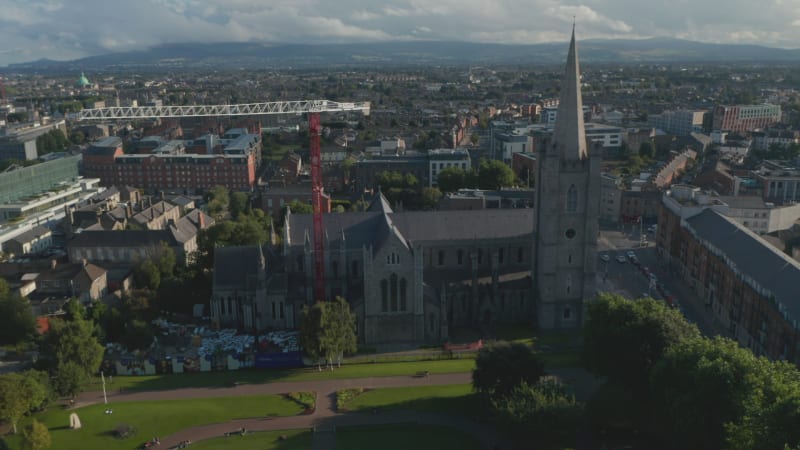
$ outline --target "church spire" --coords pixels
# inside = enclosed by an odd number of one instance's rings
[[[579,63],[575,39],[575,28],[574,23],[566,64],[565,75],[562,84],[554,134],[554,142],[563,159],[570,160],[579,160],[587,157],[587,149],[584,125]]]

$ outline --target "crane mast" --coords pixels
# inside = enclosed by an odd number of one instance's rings
[[[78,121],[89,120],[107,120],[167,117],[226,116],[266,115],[279,114],[298,114],[307,113],[309,122],[311,171],[312,181],[313,230],[314,242],[314,277],[313,295],[315,301],[325,301],[325,279],[324,232],[322,220],[322,178],[320,140],[320,112],[331,112],[359,111],[368,116],[370,111],[370,102],[349,103],[326,100],[302,100],[298,101],[264,102],[260,103],[220,105],[156,106],[132,107],[114,107],[87,109],[68,115],[69,119]]]

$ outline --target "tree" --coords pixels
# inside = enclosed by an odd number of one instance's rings
[[[242,192],[235,192],[230,195],[229,206],[229,210],[233,218],[238,218],[240,214],[244,213],[248,209],[249,205],[249,197],[246,193]]]
[[[726,441],[726,424],[739,424],[748,410],[748,403],[756,401],[762,395],[763,379],[769,376],[767,360],[756,358],[749,350],[742,348],[734,341],[717,337],[713,339],[698,338],[676,344],[666,352],[663,359],[654,367],[651,382],[655,397],[654,420],[663,440],[672,448],[697,449],[724,448]]]
[[[153,290],[157,290],[161,281],[161,275],[158,266],[149,258],[148,258],[141,261],[135,266],[133,275],[137,286]]]
[[[632,301],[615,294],[600,293],[597,301],[589,303],[587,320],[584,325],[584,342],[583,351],[586,368],[598,375],[624,386],[634,388],[638,395],[648,388],[650,371],[670,346],[700,336],[696,326],[689,324],[678,310],[667,307],[664,303],[649,299]]]
[[[350,309],[349,303],[341,297],[336,297],[335,301],[318,302],[312,306],[303,308],[300,331],[300,342],[307,355],[313,359],[324,359],[332,370],[333,361],[336,361],[340,367],[343,355],[357,351],[355,325],[356,327],[356,318]]]
[[[643,158],[650,159],[655,156],[655,149],[653,145],[649,142],[642,142],[639,148],[638,154]]]
[[[309,214],[313,213],[313,207],[311,204],[294,199],[285,206],[294,214]]]
[[[23,448],[31,450],[44,450],[48,448],[52,445],[50,433],[47,426],[35,419],[33,419],[30,425],[27,426],[23,434]]]
[[[50,323],[50,331],[46,334],[42,350],[43,356],[54,377],[54,388],[60,395],[72,395],[76,393],[75,387],[81,387],[99,370],[104,350],[93,334],[93,325],[90,321],[79,319],[68,321],[53,319]]]
[[[454,192],[464,187],[466,182],[466,174],[464,170],[458,167],[448,167],[439,172],[437,179],[437,183],[440,190],[445,193]]]
[[[422,190],[421,196],[422,200],[422,208],[426,210],[435,209],[442,197],[442,192],[438,188],[432,187],[427,187]]]
[[[19,420],[27,413],[42,406],[48,397],[46,387],[41,385],[34,376],[25,376],[25,374],[13,373],[0,376],[0,417],[10,423],[15,434]]]
[[[481,189],[496,190],[508,186],[512,186],[515,178],[514,173],[509,166],[501,161],[495,160],[484,160],[480,162],[478,173],[479,186]]]
[[[532,348],[526,345],[519,343],[500,342],[480,349],[477,356],[475,366],[472,375],[472,383],[475,390],[484,395],[495,399],[500,398],[508,394],[516,387],[524,382],[530,385],[535,385],[544,374],[544,363],[540,356],[534,352]]]
[[[0,344],[5,345],[16,345],[29,340],[35,335],[36,325],[36,320],[31,309],[30,302],[25,298],[9,293],[7,285],[3,279],[5,293],[0,293]]]
[[[566,394],[560,385],[552,381],[542,381],[534,385],[530,385],[524,382],[516,386],[506,395],[491,401],[492,410],[500,422],[508,425],[515,442],[526,443],[537,442],[537,447],[548,448],[568,446],[573,443],[582,413],[582,407],[573,396]]]

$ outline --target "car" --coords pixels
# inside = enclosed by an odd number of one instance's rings
[[[616,260],[620,263],[625,263],[627,260],[625,256],[621,255],[620,255],[616,257]]]
[[[631,259],[636,258],[636,257],[635,253],[631,250],[628,250],[626,254],[629,259]]]
[[[656,275],[656,274],[652,273],[649,273],[649,278],[651,282],[656,283],[657,283],[658,279]]]
[[[610,261],[610,258],[608,254],[601,254],[600,257],[600,259],[606,262]]]

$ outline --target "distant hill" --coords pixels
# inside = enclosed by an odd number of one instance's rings
[[[340,66],[403,66],[426,65],[523,64],[562,64],[567,48],[567,42],[526,45],[515,45],[457,42],[425,41],[400,42],[307,45],[294,44],[222,43],[198,44],[181,43],[160,45],[144,50],[98,55],[72,61],[41,60],[27,63],[9,65],[6,70],[61,70],[79,68],[86,70],[108,70],[130,68],[191,68],[214,67],[306,68]],[[781,49],[754,45],[712,44],[666,38],[653,38],[640,40],[588,40],[579,42],[580,59],[586,63],[625,63],[776,62],[800,62],[800,49]]]

